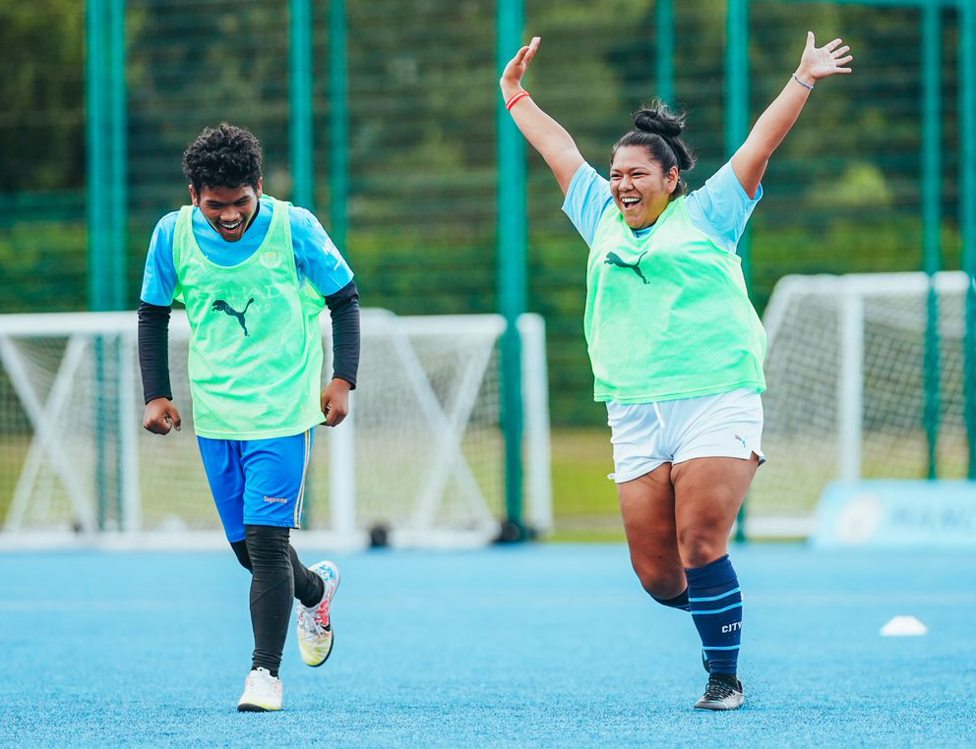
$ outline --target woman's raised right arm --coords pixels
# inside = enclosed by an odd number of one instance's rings
[[[567,191],[574,175],[584,160],[570,134],[557,122],[536,105],[532,98],[522,87],[522,79],[541,42],[541,37],[533,37],[529,45],[523,46],[507,65],[500,80],[501,91],[514,122],[527,140],[547,162],[563,193]]]

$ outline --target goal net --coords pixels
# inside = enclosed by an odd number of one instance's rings
[[[967,276],[960,272],[942,272],[931,278],[921,273],[865,274],[785,277],[775,286],[764,320],[768,336],[766,371],[768,389],[764,396],[765,423],[763,445],[769,460],[758,472],[747,502],[747,532],[751,535],[808,535],[819,496],[828,483],[838,480],[926,478],[929,470],[929,430],[937,426],[937,473],[940,478],[964,478],[966,470],[967,442],[964,415],[964,353]]]
[[[105,543],[179,545],[220,541],[220,526],[197,450],[186,369],[189,329],[184,313],[174,311],[170,326],[170,369],[174,400],[183,416],[183,431],[160,438],[141,429],[143,406],[137,356],[135,313],[0,315],[0,544],[32,544],[87,539]],[[506,321],[499,315],[402,317],[380,310],[363,310],[360,371],[348,418],[337,429],[316,428],[305,496],[303,526],[312,532],[307,541],[339,546],[362,545],[371,530],[382,526],[393,544],[422,546],[487,542],[496,535],[504,515],[504,444],[500,408],[499,345]],[[525,523],[543,531],[551,528],[547,397],[543,323],[535,314],[520,318],[525,429]],[[331,330],[327,314],[322,317],[326,372],[330,372]]]

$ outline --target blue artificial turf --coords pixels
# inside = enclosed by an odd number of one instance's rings
[[[739,667],[748,699],[743,710],[720,715],[690,709],[704,687],[697,636],[688,614],[652,605],[633,576],[623,545],[534,545],[466,551],[375,551],[336,556],[344,577],[333,608],[336,642],[330,662],[318,670],[302,666],[290,631],[281,672],[286,709],[277,714],[237,714],[235,707],[247,672],[252,644],[247,603],[248,576],[229,552],[145,553],[90,551],[0,554],[0,746],[291,746],[379,747],[872,746],[972,746],[976,696],[976,553],[817,551],[798,545],[748,545],[731,551],[744,591],[744,645]],[[930,628],[924,637],[881,638],[878,631],[894,615],[914,615]],[[296,538],[306,563],[324,555],[303,549]]]

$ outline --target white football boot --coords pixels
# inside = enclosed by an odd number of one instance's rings
[[[273,676],[266,668],[260,667],[250,671],[246,679],[245,688],[238,705],[238,712],[254,712],[277,711],[282,709],[283,693],[283,687],[279,678]]]
[[[314,667],[321,666],[327,659],[332,651],[333,637],[330,614],[330,606],[340,581],[339,568],[332,562],[324,559],[308,568],[323,580],[324,592],[321,601],[313,607],[306,607],[300,603],[297,607],[297,631],[299,648],[303,661],[308,665]]]

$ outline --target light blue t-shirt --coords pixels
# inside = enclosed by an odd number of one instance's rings
[[[308,281],[323,297],[332,294],[349,284],[353,277],[353,273],[315,216],[303,208],[291,207],[289,214],[296,267],[300,281]],[[269,229],[274,208],[272,201],[262,196],[259,210],[251,225],[238,242],[226,242],[213,228],[199,209],[194,209],[192,218],[194,235],[203,254],[217,265],[232,266],[243,262],[260,247]],[[173,243],[178,211],[166,215],[157,223],[151,239],[147,256],[141,296],[142,301],[159,306],[170,306],[178,283],[173,256]]]
[[[689,217],[693,225],[731,253],[735,253],[737,244],[753,211],[764,193],[761,184],[754,199],[750,199],[733,171],[731,163],[727,162],[700,188],[690,193],[686,204]],[[586,242],[591,246],[601,217],[607,206],[613,202],[609,182],[587,163],[583,163],[574,175],[566,194],[562,208]],[[656,228],[652,226],[634,232],[638,236],[648,236]]]

